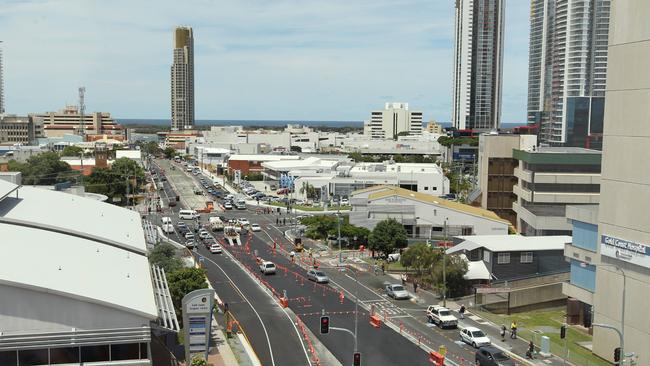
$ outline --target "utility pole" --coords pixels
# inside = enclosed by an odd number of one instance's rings
[[[443,247],[442,255],[443,265],[443,307],[446,307],[446,248],[445,250],[447,243],[447,219],[448,221],[447,217],[444,222],[444,231],[445,247]]]

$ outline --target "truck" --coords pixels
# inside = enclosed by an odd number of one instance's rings
[[[219,231],[223,230],[225,225],[219,217],[210,217],[209,220],[209,226],[212,231]]]
[[[458,319],[452,314],[450,310],[444,307],[437,305],[429,305],[426,311],[427,317],[429,322],[435,324],[441,328],[457,328],[458,323]]]

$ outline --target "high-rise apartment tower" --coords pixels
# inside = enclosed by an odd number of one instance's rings
[[[194,71],[193,32],[191,27],[179,26],[174,31],[173,63],[171,67],[171,118],[172,130],[177,130],[192,129],[194,125]]]
[[[452,119],[454,127],[458,129],[473,129],[486,130],[497,129],[500,125],[502,84],[503,38],[504,24],[504,0],[456,0],[455,13],[455,37],[453,102]]]
[[[528,122],[539,126],[539,142],[553,146],[570,146],[600,149],[602,143],[603,121],[610,9],[610,0],[531,0],[531,18],[529,60],[528,105]]]

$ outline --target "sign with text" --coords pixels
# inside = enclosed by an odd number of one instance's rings
[[[197,354],[202,354],[206,359],[209,349],[211,329],[212,313],[214,306],[215,291],[211,289],[201,289],[188,293],[182,300],[182,309],[183,317],[185,350],[186,360],[190,360]]]
[[[507,293],[511,291],[511,288],[496,288],[486,287],[482,287],[480,288],[476,288],[476,293],[479,294],[484,294],[503,293]]]
[[[650,268],[650,245],[638,243],[606,235],[601,235],[601,254],[610,257],[614,258],[648,268]]]

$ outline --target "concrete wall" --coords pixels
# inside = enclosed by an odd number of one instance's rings
[[[650,158],[650,74],[647,69],[650,62],[650,28],[647,23],[650,16],[650,1],[644,0],[611,1],[611,15],[609,39],[607,81],[604,129],[600,208],[599,213],[599,235],[607,235],[650,246],[650,222],[648,214],[648,204],[650,200],[650,169],[648,165]],[[648,302],[648,294],[650,290],[650,268],[628,263],[622,260],[601,256],[601,262],[616,265],[627,273],[625,333],[626,352],[635,352],[639,357],[639,364],[648,364],[650,360],[650,318],[644,308]],[[608,324],[619,327],[621,323],[622,276],[610,267],[600,267],[597,272],[594,303],[595,311],[595,322]],[[593,348],[598,355],[611,360],[614,347],[618,345],[618,338],[613,331],[595,328]]]
[[[26,289],[0,284],[0,326],[3,332],[58,331],[69,331],[72,327],[82,330],[133,327],[144,325],[149,325],[149,320],[137,315],[105,306],[45,292]]]

